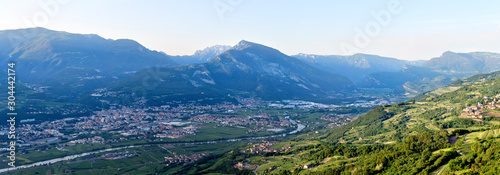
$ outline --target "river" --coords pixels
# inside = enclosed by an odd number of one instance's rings
[[[126,146],[113,148],[109,148],[95,151],[88,152],[74,155],[66,156],[61,158],[57,158],[38,162],[26,165],[22,165],[9,168],[0,169],[0,173],[3,173],[11,171],[16,170],[51,164],[56,163],[62,161],[70,160],[98,153],[113,151],[128,148],[132,148],[142,146],[147,146],[145,145],[134,145],[130,146]],[[288,134],[279,134],[280,135],[275,135],[256,137],[241,138],[233,139],[222,140],[210,141],[195,142],[173,143],[164,143],[167,144],[182,144],[186,145],[203,144],[212,144],[226,142],[236,142],[244,140],[255,140],[262,139],[279,137],[283,137]],[[298,123],[288,117],[286,117],[293,125],[297,125],[297,128],[289,133],[290,134],[294,134],[299,132],[303,130],[306,126]]]
[[[49,164],[67,160],[71,160],[77,158],[93,154],[111,151],[118,150],[126,148],[130,148],[139,147],[137,146],[123,146],[125,147],[109,148],[101,150],[88,152],[75,155],[66,156],[61,158],[57,158],[49,160],[43,161],[38,162],[26,165],[17,166],[9,168],[0,169],[0,173],[21,169],[34,167],[36,166],[47,165]]]

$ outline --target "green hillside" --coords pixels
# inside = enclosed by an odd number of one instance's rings
[[[413,98],[414,99],[418,101],[423,99],[429,96],[433,96],[440,95],[447,92],[451,92],[456,90],[462,87],[478,83],[480,83],[485,81],[496,77],[500,77],[500,71],[490,73],[486,74],[479,74],[463,79],[457,80],[453,82],[452,82],[447,86],[437,89],[423,93],[418,95]]]

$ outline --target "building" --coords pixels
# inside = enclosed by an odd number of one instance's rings
[[[304,169],[308,169],[312,168],[313,164],[314,163],[311,163],[303,166]]]

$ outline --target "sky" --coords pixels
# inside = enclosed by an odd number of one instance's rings
[[[215,45],[236,45],[241,39],[273,47],[289,55],[301,53],[324,55],[350,55],[356,53],[373,54],[407,60],[425,60],[440,56],[444,51],[463,52],[486,51],[500,53],[500,1],[486,0],[475,1],[449,0],[432,1],[428,0],[318,0],[314,1],[294,0],[152,0],[145,1],[132,0],[0,0],[0,30],[33,27],[44,27],[49,29],[74,33],[97,34],[104,38],[117,39],[133,39],[150,49],[164,52],[170,55],[189,55],[200,49]]]

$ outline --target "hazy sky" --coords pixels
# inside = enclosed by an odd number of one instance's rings
[[[364,1],[358,0],[318,0],[314,1],[294,0],[120,0],[0,0],[0,29],[12,29],[36,26],[75,33],[94,33],[106,38],[118,39],[125,38],[136,40],[148,48],[165,52],[171,55],[181,55],[192,54],[196,50],[217,44],[234,45],[243,39],[273,47],[289,55],[300,53],[331,55],[329,54],[343,55],[358,52],[411,60],[435,58],[445,51],[463,52],[482,51],[500,52],[500,1],[404,0],[395,1],[385,0]],[[54,3],[58,4],[46,6],[42,4]]]

